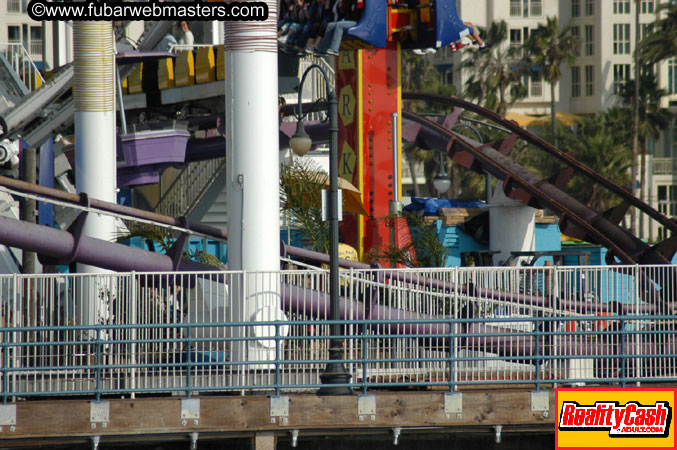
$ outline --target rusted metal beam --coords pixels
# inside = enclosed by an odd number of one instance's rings
[[[199,223],[187,223],[183,220],[151,212],[87,197],[82,194],[73,194],[55,189],[5,177],[0,176],[0,185],[19,192],[36,195],[63,202],[70,203],[76,205],[82,205],[88,202],[89,207],[114,214],[118,214],[171,226],[180,227],[184,227],[196,232],[221,240],[227,240],[227,231]]]

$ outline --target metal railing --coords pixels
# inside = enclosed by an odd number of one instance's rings
[[[29,54],[26,50],[22,43],[14,42],[8,43],[0,43],[0,52],[10,64],[16,73],[30,91],[32,91],[40,87],[44,82],[42,75]]]
[[[31,40],[29,45],[30,51],[30,55],[33,56],[41,56],[42,54],[42,46],[43,44],[42,40]]]
[[[317,271],[110,274],[98,275],[12,275],[0,277],[2,324],[0,338],[2,395],[5,401],[12,397],[151,393],[266,390],[278,392],[315,390],[328,356],[329,324],[328,273]],[[677,382],[676,287],[675,266],[621,266],[617,267],[463,268],[432,270],[342,270],[340,288],[343,359],[354,389],[411,386],[445,386],[452,390],[464,385],[532,384],[538,389],[544,384]]]
[[[530,3],[529,13],[530,17],[542,17],[543,14],[542,9],[542,4],[541,0],[531,0]]]
[[[521,1],[519,1],[511,0],[510,5],[510,17],[521,17],[522,15],[522,5]]]
[[[188,216],[191,210],[195,207],[207,190],[212,184],[225,165],[225,157],[189,163],[187,167],[183,169],[162,197],[155,208],[156,213],[174,217]]]
[[[653,173],[656,175],[677,175],[677,158],[653,158]]]
[[[657,209],[663,214],[669,217],[673,217],[677,216],[677,201],[659,200],[658,202]]]
[[[176,53],[184,51],[189,51],[195,50],[199,48],[210,47],[215,47],[214,45],[210,44],[190,44],[192,45],[184,44],[174,44],[170,47],[169,52],[174,53]]]
[[[541,81],[531,81],[530,86],[530,97],[542,97],[543,95],[543,82]]]

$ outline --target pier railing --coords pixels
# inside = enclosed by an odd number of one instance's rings
[[[439,386],[453,390],[465,385],[531,385],[535,387],[585,384],[677,382],[676,291],[675,266],[622,266],[614,267],[462,268],[431,270],[341,270],[341,335],[344,363],[351,377],[349,386],[358,390]],[[1,319],[0,338],[2,396],[5,400],[18,397],[78,395],[94,396],[217,391],[312,391],[320,387],[320,377],[328,358],[329,318],[328,274],[324,271],[282,271],[278,272],[140,273],[81,275],[0,276]]]

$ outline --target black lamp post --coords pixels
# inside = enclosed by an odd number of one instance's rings
[[[434,158],[438,161],[437,173],[433,179],[433,185],[440,195],[448,191],[451,185],[451,181],[448,175],[444,166],[444,154],[439,152],[439,157]]]
[[[308,152],[312,143],[310,137],[306,134],[303,124],[302,101],[302,91],[304,82],[309,72],[313,69],[317,69],[322,75],[326,84],[329,120],[330,142],[329,151],[330,155],[329,174],[330,185],[329,194],[329,205],[330,245],[329,249],[330,261],[330,313],[329,320],[336,321],[340,319],[339,302],[338,225],[339,220],[338,177],[338,111],[336,94],[328,79],[326,72],[319,65],[313,64],[303,72],[298,92],[298,120],[297,131],[290,141],[290,146],[296,154],[303,155]],[[340,327],[338,323],[332,323],[330,327],[329,360],[320,378],[324,385],[317,393],[321,395],[352,395],[352,390],[346,386],[331,386],[337,384],[347,384],[352,376],[347,373],[342,361],[342,352],[341,341],[337,337],[340,333]]]

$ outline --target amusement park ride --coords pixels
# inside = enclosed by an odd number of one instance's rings
[[[46,264],[78,264],[103,271],[49,278],[71,290],[43,320],[55,320],[43,341],[20,333],[46,332],[20,316],[31,306],[2,308],[17,329],[3,328],[3,359],[17,365],[0,367],[5,404],[10,396],[61,394],[42,380],[16,395],[5,381],[58,368],[56,378],[74,367],[83,387],[64,378],[63,390],[76,395],[97,395],[97,401],[81,403],[88,416],[76,425],[69,425],[80,412],[37,415],[38,422],[60,420],[45,436],[94,436],[95,433],[190,433],[197,442],[197,430],[253,433],[300,428],[349,433],[350,429],[388,428],[397,420],[427,432],[432,423],[448,428],[452,422],[474,427],[503,407],[508,423],[515,414],[526,414],[525,424],[543,424],[555,398],[534,394],[517,412],[511,401],[477,400],[488,407],[476,412],[472,392],[466,392],[465,410],[452,371],[478,361],[486,368],[493,363],[528,366],[526,376],[534,376],[537,392],[544,379],[540,371],[556,362],[587,364],[611,362],[603,381],[626,383],[625,360],[666,357],[663,367],[654,370],[674,381],[676,347],[673,325],[677,271],[669,264],[677,250],[677,222],[506,118],[465,100],[401,90],[401,49],[443,47],[458,41],[470,32],[458,16],[454,0],[365,0],[361,20],[349,30],[334,64],[338,103],[338,174],[360,190],[367,215],[344,216],[341,228],[344,241],[358,249],[361,256],[372,248],[404,244],[409,238],[405,226],[391,227],[387,220],[401,190],[400,169],[402,141],[443,153],[469,171],[492,175],[508,198],[558,215],[562,233],[608,248],[607,263],[625,266],[610,270],[609,285],[617,278],[634,281],[621,293],[631,301],[593,302],[581,293],[575,274],[561,272],[564,296],[546,281],[550,274],[542,271],[542,285],[527,293],[524,279],[494,283],[501,275],[522,274],[492,268],[486,271],[371,270],[367,263],[340,260],[342,267],[364,272],[334,289],[323,270],[282,271],[279,249],[279,150],[291,137],[279,116],[276,43],[274,20],[267,24],[271,35],[262,40],[246,23],[228,22],[224,46],[204,47],[178,55],[152,51],[170,27],[162,22],[154,22],[140,39],[140,52],[117,56],[118,66],[94,81],[111,82],[105,93],[89,86],[77,59],[3,116],[0,142],[20,136],[27,145],[37,147],[59,130],[95,131],[87,137],[77,136],[75,168],[77,182],[88,176],[89,187],[106,182],[98,175],[97,164],[114,164],[117,186],[136,186],[158,182],[159,172],[168,167],[226,156],[228,165],[221,173],[228,195],[228,231],[113,203],[78,186],[78,194],[0,177],[0,185],[14,192],[77,206],[83,212],[66,231],[0,216],[0,244],[38,252]],[[326,330],[340,321],[360,323],[345,325],[342,338],[362,346],[349,354],[364,368],[350,388],[364,388],[365,395],[349,405],[347,400],[323,401],[304,408],[305,423],[292,414],[312,396],[299,396],[291,404],[278,404],[281,389],[303,389],[317,383],[314,371],[308,381],[285,383],[311,366],[313,371],[340,333]],[[397,403],[391,413],[369,412],[367,388],[387,386],[379,374],[371,386],[367,372],[374,349],[378,366],[389,366],[391,354],[379,353],[384,342],[407,341],[413,352],[393,357],[417,365],[432,350],[430,360],[446,369],[433,376],[397,373],[399,384],[450,386],[450,393],[419,393],[431,412],[415,410],[415,419],[405,422],[401,414],[414,410],[392,393]],[[86,224],[94,216],[109,214],[170,227],[179,234],[167,255],[112,243],[105,234],[90,234]],[[228,241],[228,273],[182,258],[190,233]],[[521,141],[559,160],[561,171],[543,179],[511,159],[510,150]],[[192,391],[276,390],[269,400],[262,395],[237,400],[237,406],[193,411]],[[568,184],[574,174],[615,194],[617,205],[609,211],[597,211],[576,199]],[[664,227],[668,238],[652,246],[619,225],[629,208],[634,208]],[[505,132],[502,138],[483,144],[454,131],[466,113],[493,124]],[[39,402],[22,402],[15,422],[3,423],[8,405],[0,405],[0,441],[7,438],[11,424],[13,437],[36,436],[28,409]],[[137,403],[134,394],[188,392],[175,419],[168,419],[173,410],[152,397]],[[570,330],[575,317],[605,324],[607,319],[627,324],[594,336]],[[316,267],[328,262],[329,256],[282,244],[282,255],[296,262],[313,260]],[[186,288],[184,305],[153,316],[152,307],[162,289],[168,305],[179,297],[177,286]],[[448,115],[430,115],[405,111],[403,101],[419,101],[444,107]],[[40,344],[39,358],[55,345],[60,359],[45,359],[44,368],[30,358],[18,359],[31,344]],[[78,22],[92,37],[75,43],[90,46],[95,38],[110,42],[110,27],[97,29],[96,22]],[[110,400],[112,420],[97,420],[94,412],[102,393],[132,397]],[[21,302],[22,277],[7,278],[11,283],[0,283],[0,294]],[[637,341],[625,348],[631,333],[660,328],[661,339]],[[328,137],[327,124],[314,123],[307,130],[320,141]],[[112,84],[115,69],[127,94],[115,99]],[[70,326],[75,344],[52,333]],[[482,379],[482,382],[523,382],[534,378]],[[119,102],[122,119],[116,138],[115,103]],[[151,405],[148,421],[134,405]],[[340,317],[328,317],[328,307],[341,306]],[[289,352],[313,342],[309,352],[292,355]],[[560,336],[551,328],[565,322],[569,328]],[[631,381],[651,380],[649,369]],[[108,280],[117,279],[108,292],[100,288]],[[89,304],[72,312],[69,303]],[[222,396],[201,399],[206,406]],[[94,331],[96,340],[78,337]],[[43,288],[46,297],[60,288]],[[520,319],[525,327],[508,328]],[[77,152],[91,152],[85,162]],[[254,413],[258,423],[240,413]],[[587,375],[569,378],[587,382]]]
[[[398,161],[401,161],[401,141],[392,142],[393,120],[398,120],[397,129],[402,129],[402,140],[418,143],[444,153],[467,169],[490,174],[503,182],[504,191],[507,196],[529,206],[548,209],[560,217],[560,228],[565,235],[602,245],[609,249],[606,262],[669,264],[677,248],[676,223],[620,187],[579,163],[571,156],[494,113],[464,100],[419,93],[402,93],[401,88],[401,48],[441,47],[455,43],[471,32],[458,15],[454,2],[422,2],[411,9],[407,4],[367,1],[361,21],[347,32],[352,38],[344,42],[336,63],[337,89],[339,100],[339,130],[340,174],[362,190],[370,217],[357,217],[344,221],[342,232],[345,240],[362,251],[387,245],[389,241],[388,223],[382,219],[389,215],[388,203],[393,199],[393,192],[401,191],[401,181],[392,178],[393,145],[397,146]],[[563,162],[561,172],[543,180],[511,160],[508,155],[518,140],[523,140]],[[565,192],[566,185],[574,174],[579,174],[613,192],[619,199],[617,206],[609,211],[594,211]],[[653,246],[649,246],[618,225],[631,205],[672,231],[672,236]],[[452,131],[464,111],[473,113],[508,130],[511,134],[496,142],[481,144]],[[442,120],[428,118],[402,110],[402,99],[424,101],[446,106],[453,111]],[[397,234],[395,245],[399,245],[407,236]]]
[[[393,163],[401,160],[401,142],[405,141],[445,153],[457,163],[479,173],[488,173],[501,181],[507,196],[526,205],[547,209],[559,216],[562,233],[609,248],[607,263],[669,263],[677,248],[676,223],[622,188],[579,163],[571,156],[494,113],[464,100],[421,93],[403,93],[401,86],[401,52],[403,48],[443,47],[455,43],[471,32],[458,15],[455,2],[427,1],[401,3],[367,0],[357,5],[363,7],[361,19],[353,28],[348,29],[335,63],[339,121],[339,174],[361,191],[368,216],[346,215],[340,228],[344,241],[357,249],[362,257],[368,250],[391,244],[391,225],[384,219],[391,214],[390,204],[397,192],[402,192],[400,176],[393,173]],[[148,121],[149,111],[173,110],[185,116],[186,107],[180,102],[191,95],[169,95],[173,90],[198,88],[204,82],[222,86],[218,81],[227,77],[223,64],[223,47],[197,49],[195,61],[192,52],[184,52],[175,59],[159,53],[118,56],[118,64],[145,61],[142,72],[137,63],[137,92],[146,96],[140,103],[132,94],[126,97],[129,121]],[[121,138],[126,167],[118,167],[118,186],[135,185],[156,181],[158,170],[178,163],[222,156],[223,140],[218,136],[196,139],[177,129],[175,138],[157,141],[156,145],[139,145],[148,155],[128,155],[128,149],[134,147],[134,132]],[[40,145],[49,130],[66,129],[72,121],[73,102],[66,100],[56,112],[43,113],[47,104],[65,93],[73,83],[72,67],[67,67],[2,119],[5,137],[23,136],[28,145]],[[520,139],[560,160],[562,171],[542,180],[510,159],[509,151]],[[575,173],[615,193],[618,205],[610,211],[595,211],[566,194],[567,183]],[[630,206],[663,225],[669,237],[656,245],[649,245],[618,225]],[[501,126],[510,133],[498,141],[481,144],[453,131],[465,111]],[[217,128],[220,105],[207,98],[221,95],[220,86],[213,94],[195,89],[192,95],[213,114],[185,119],[200,127]],[[445,118],[414,114],[402,109],[402,99],[436,103],[452,110]],[[150,50],[168,30],[166,23],[158,22],[145,33],[139,49]],[[395,246],[408,240],[407,226],[396,226]],[[326,140],[327,128],[317,123],[315,134]],[[122,66],[122,74],[129,74],[131,69]],[[132,83],[132,75],[125,83]]]

